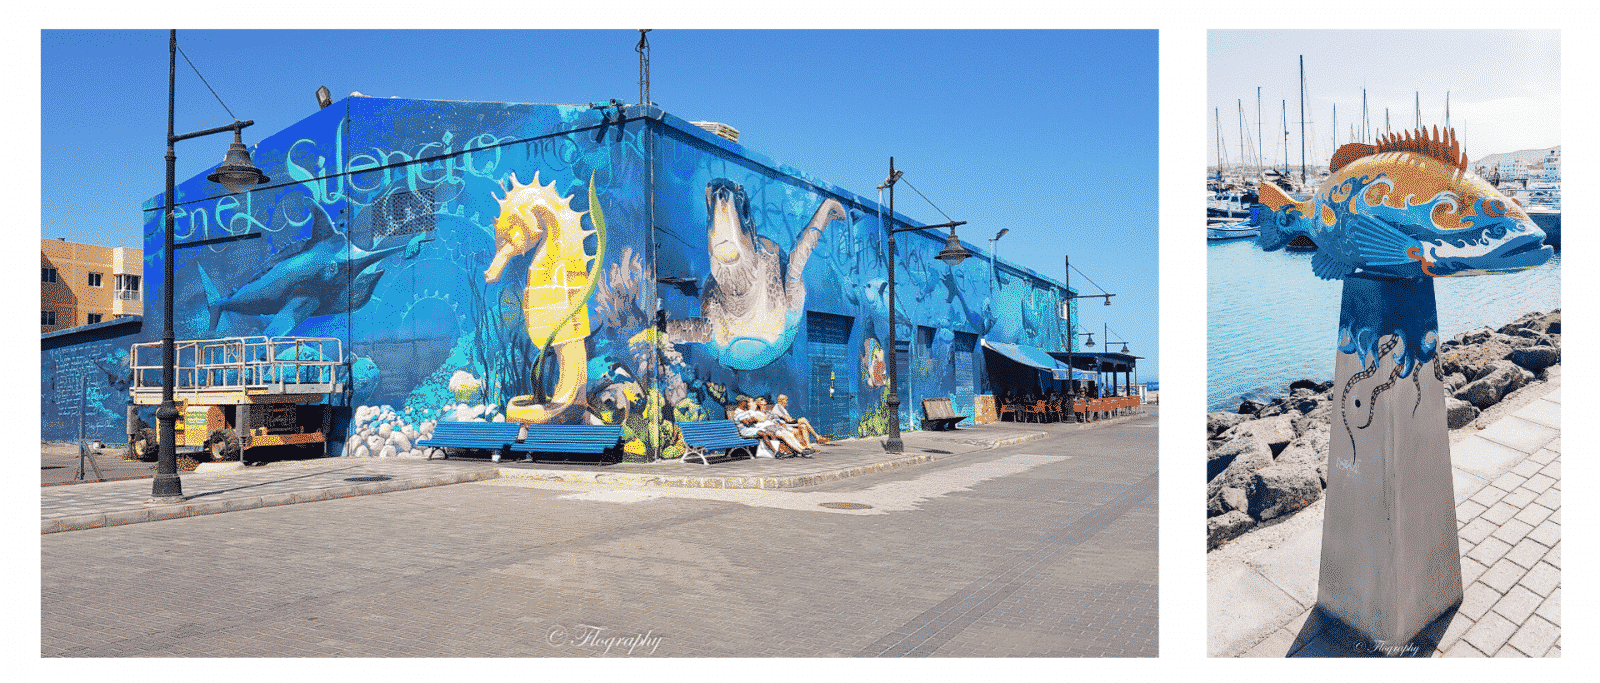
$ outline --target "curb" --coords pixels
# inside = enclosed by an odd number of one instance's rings
[[[214,500],[191,501],[176,505],[149,506],[137,509],[46,519],[42,520],[41,534],[46,534],[181,518],[268,507],[392,492],[495,478],[500,474],[493,469],[451,473],[408,479],[348,485],[285,493],[275,493],[249,497]]]
[[[499,470],[499,478],[584,483],[602,483],[641,486],[660,486],[688,488],[751,489],[774,489],[802,487],[934,461],[933,455],[915,455],[882,462],[856,466],[830,472],[776,477],[706,477],[671,475],[592,473],[554,470],[540,470],[504,468]]]

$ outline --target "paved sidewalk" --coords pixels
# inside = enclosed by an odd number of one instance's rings
[[[1464,598],[1458,609],[1439,618],[1407,646],[1384,653],[1313,608],[1316,601],[1324,504],[1321,500],[1286,522],[1245,536],[1260,536],[1239,549],[1221,548],[1208,555],[1208,655],[1213,656],[1280,657],[1371,656],[1560,657],[1561,385],[1559,373],[1542,387],[1534,387],[1524,403],[1480,430],[1468,427],[1451,434],[1452,463],[1457,505]]]
[[[264,467],[209,473],[185,473],[180,476],[186,501],[177,505],[150,505],[150,479],[42,487],[41,492],[42,534],[154,521],[491,479],[498,477],[707,488],[792,488],[817,484],[1048,437],[1068,430],[1092,429],[1133,419],[1121,417],[1083,425],[994,423],[944,432],[915,431],[903,433],[904,452],[896,457],[883,452],[882,439],[850,439],[819,447],[819,453],[812,459],[740,459],[704,465],[673,460],[647,464],[592,465],[503,462],[497,464],[484,459],[415,459],[335,458],[277,463]]]

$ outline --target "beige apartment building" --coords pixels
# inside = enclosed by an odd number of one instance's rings
[[[111,320],[120,317],[142,314],[142,278],[143,254],[141,249],[121,247],[114,248],[56,240],[41,239],[41,333]]]

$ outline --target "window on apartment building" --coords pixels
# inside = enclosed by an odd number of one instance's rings
[[[88,319],[87,324],[92,324],[101,322],[103,318],[103,314],[88,314]]]
[[[52,326],[56,324],[56,316],[54,311],[46,310],[41,311],[41,325],[46,326]]]
[[[46,267],[42,267],[42,282],[47,283],[53,283],[57,282],[58,276],[57,268]]]
[[[135,300],[139,299],[140,287],[140,276],[136,275],[116,274],[114,277],[114,286],[115,298],[121,300]]]
[[[89,287],[102,287],[102,273],[91,272],[87,274],[87,282]]]

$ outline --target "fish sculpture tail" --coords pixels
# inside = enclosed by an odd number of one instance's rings
[[[1309,203],[1296,201],[1286,193],[1270,182],[1263,180],[1258,188],[1258,203],[1262,206],[1257,244],[1266,251],[1275,251],[1286,247],[1294,238],[1308,235],[1304,225]]]

